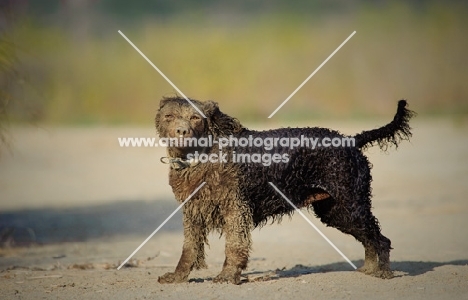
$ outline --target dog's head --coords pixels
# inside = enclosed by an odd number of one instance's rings
[[[165,97],[160,101],[160,105],[155,118],[156,129],[160,138],[198,138],[205,137],[212,135],[214,139],[225,136],[235,135],[245,129],[238,120],[225,114],[220,111],[217,103],[212,101],[206,101],[190,100],[206,117],[205,119],[185,98],[177,97]],[[198,149],[185,149],[173,147],[176,153],[184,155]]]

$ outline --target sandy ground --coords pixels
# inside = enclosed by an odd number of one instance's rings
[[[4,153],[0,160],[0,235],[0,282],[1,298],[10,299],[50,298],[69,299],[133,298],[142,299],[325,299],[398,298],[421,299],[468,299],[468,184],[468,124],[455,125],[449,121],[433,121],[415,120],[413,141],[385,154],[375,148],[368,152],[373,165],[374,214],[379,218],[384,234],[391,239],[394,250],[390,253],[396,277],[390,280],[382,280],[358,273],[298,215],[281,223],[255,230],[253,234],[254,249],[241,286],[212,284],[211,279],[221,270],[223,259],[223,239],[212,235],[208,251],[208,269],[192,272],[189,283],[173,285],[160,285],[156,277],[174,269],[180,255],[182,243],[181,214],[176,214],[134,257],[130,265],[118,271],[116,267],[133,252],[177,206],[167,183],[167,166],[160,163],[159,158],[164,155],[163,149],[135,148],[118,148],[117,136],[154,136],[153,128],[93,128],[85,129],[63,128],[14,128],[11,132],[13,140],[12,154]],[[322,224],[311,214],[305,212],[315,225],[358,267],[363,264],[363,247],[352,238]],[[386,120],[361,123],[339,123],[318,124],[351,133],[375,127]]]

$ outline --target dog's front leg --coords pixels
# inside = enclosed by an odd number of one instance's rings
[[[242,207],[229,208],[229,212],[225,211],[223,215],[225,223],[223,227],[223,234],[225,234],[226,241],[225,248],[225,256],[226,256],[221,273],[212,280],[215,282],[228,282],[239,285],[241,272],[247,267],[248,259],[251,246],[251,231],[253,227],[251,219],[250,211],[241,206]]]
[[[204,233],[206,232],[203,228],[192,223],[191,217],[184,213],[184,242],[181,256],[177,266],[174,272],[169,272],[158,278],[158,283],[179,283],[186,282],[190,273],[194,266],[199,267],[207,266],[204,262],[204,253],[201,254],[198,252],[203,251],[203,242],[205,239]],[[201,241],[202,245],[199,245]]]

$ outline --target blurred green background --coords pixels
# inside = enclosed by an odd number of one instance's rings
[[[63,125],[151,124],[161,96],[175,95],[174,89],[116,32],[120,30],[131,40],[188,96],[197,99],[218,101],[224,111],[244,121],[265,121],[272,111],[356,29],[356,35],[274,116],[276,120],[324,118],[361,118],[393,115],[397,99],[406,98],[420,116],[446,116],[462,120],[468,113],[468,13],[468,5],[461,1],[361,1],[357,0],[309,1],[199,1],[47,0],[0,0],[1,10],[0,69],[1,123],[32,122]]]

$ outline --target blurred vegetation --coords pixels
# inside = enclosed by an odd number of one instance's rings
[[[6,37],[2,35],[0,38],[0,144],[6,143],[5,126],[6,128],[7,109],[8,105],[11,99],[10,95],[8,94],[11,75],[14,69],[15,57],[10,43]]]
[[[356,29],[357,33],[276,115],[277,120],[325,117],[341,118],[392,115],[398,99],[407,98],[412,108],[422,115],[439,115],[464,116],[468,114],[468,74],[467,70],[468,34],[467,6],[461,2],[393,1],[312,1],[306,6],[285,6],[283,1],[262,1],[257,5],[250,1],[241,1],[239,5],[224,1],[217,5],[205,0],[194,6],[180,7],[169,1],[156,1],[148,6],[132,4],[128,1],[83,1],[83,6],[60,6],[58,1],[29,1],[28,13],[8,31],[14,38],[16,47],[24,50],[13,56],[7,53],[9,48],[1,44],[1,73],[8,73],[14,56],[20,61],[19,72],[28,75],[27,86],[2,86],[2,112],[9,96],[27,100],[27,109],[19,102],[9,103],[9,117],[16,122],[32,120],[55,124],[95,124],[148,123],[153,117],[161,97],[176,93],[173,89],[116,31],[120,30],[188,96],[202,100],[212,99],[219,102],[223,110],[245,121],[263,120]]]

